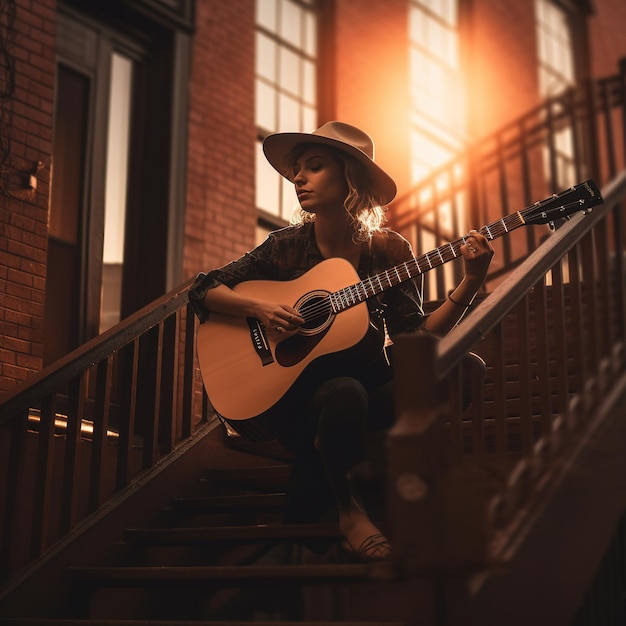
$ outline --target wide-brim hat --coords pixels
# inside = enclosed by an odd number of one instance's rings
[[[349,154],[363,165],[371,182],[372,191],[383,204],[387,204],[392,201],[397,192],[397,186],[393,179],[380,167],[374,161],[375,149],[373,140],[367,133],[351,125],[336,121],[330,121],[311,133],[284,132],[272,134],[266,137],[263,143],[263,150],[268,161],[280,174],[292,182],[294,178],[291,168],[292,164],[286,163],[286,158],[297,145],[307,143],[327,145],[340,150]]]

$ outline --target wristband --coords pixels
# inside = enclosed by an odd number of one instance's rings
[[[471,302],[468,304],[464,304],[455,300],[450,294],[448,297],[448,298],[452,303],[456,305],[461,307],[468,308],[471,306]]]

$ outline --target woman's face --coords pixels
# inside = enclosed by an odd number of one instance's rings
[[[297,159],[293,167],[293,179],[299,203],[304,210],[311,213],[335,210],[343,211],[344,201],[348,193],[348,186],[344,174],[343,163],[336,157],[333,148],[321,145],[308,147]]]

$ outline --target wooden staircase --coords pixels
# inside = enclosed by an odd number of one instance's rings
[[[388,438],[389,456],[382,487],[386,498],[383,524],[394,545],[393,559],[385,563],[356,563],[342,552],[337,526],[333,522],[293,526],[283,523],[282,513],[291,466],[282,451],[218,436],[204,445],[191,441],[179,458],[203,468],[173,490],[166,472],[151,480],[153,501],[157,489],[171,494],[150,518],[139,525],[129,520],[99,560],[74,558],[59,571],[61,593],[57,603],[36,603],[50,575],[21,586],[34,596],[31,611],[21,598],[20,610],[0,614],[6,626],[87,625],[126,626],[204,624],[227,626],[250,624],[488,626],[567,625],[581,603],[626,507],[624,437],[626,424],[615,416],[626,404],[624,317],[613,312],[625,308],[623,267],[600,308],[592,275],[575,279],[573,268],[597,265],[570,251],[570,281],[563,284],[560,246],[572,238],[576,226],[592,233],[597,220],[564,227],[539,254],[473,310],[465,322],[441,341],[421,333],[398,341],[397,423]],[[488,362],[483,380],[471,377],[472,404],[464,410],[462,375],[468,350],[475,350]],[[626,172],[608,196],[617,216],[626,197]],[[562,592],[550,585],[563,574],[562,561],[568,566]],[[581,472],[587,477],[583,499],[567,497],[582,487]],[[209,419],[202,428],[223,434],[222,426]],[[550,614],[530,602],[542,594]],[[137,478],[125,490],[132,500],[137,494]],[[178,453],[180,446],[155,463],[156,468]],[[586,322],[606,309],[602,324]],[[112,444],[115,459],[125,447],[119,441]],[[590,619],[575,626],[594,626],[595,608]],[[102,532],[89,534],[92,543],[102,538]],[[558,557],[552,564],[544,559],[554,551]],[[601,498],[602,488],[613,491],[610,498]],[[552,284],[542,278],[550,267]],[[127,520],[142,519],[136,510]],[[582,510],[593,500],[593,511]]]
[[[341,552],[339,545],[340,537],[336,523],[287,525],[281,522],[286,486],[291,468],[289,464],[269,460],[261,465],[208,469],[199,482],[186,493],[172,499],[148,528],[126,528],[106,563],[91,567],[70,567],[66,573],[68,587],[67,600],[50,615],[35,617],[6,618],[2,623],[8,626],[39,626],[83,624],[94,626],[213,624],[217,622],[238,623],[332,623],[338,620],[345,625],[389,626],[403,622],[400,605],[394,618],[390,609],[380,606],[386,592],[394,591],[386,582],[398,579],[390,564],[368,564],[357,562]]]
[[[195,352],[196,321],[188,304],[189,281],[32,377],[0,400],[0,624],[115,625],[273,623],[434,626],[567,626],[587,593],[585,619],[574,626],[607,626],[624,589],[623,540],[626,527],[626,424],[626,273],[625,64],[617,75],[555,97],[452,161],[395,205],[392,224],[412,241],[416,253],[458,238],[437,215],[462,214],[472,226],[482,224],[497,206],[505,216],[561,187],[555,137],[567,127],[582,140],[574,161],[578,181],[591,174],[602,185],[605,204],[584,218],[575,219],[550,234],[525,228],[523,239],[503,238],[487,302],[477,304],[468,319],[433,348],[428,359],[409,350],[403,375],[400,426],[389,435],[385,518],[395,557],[387,564],[347,563],[338,547],[337,529],[331,524],[292,527],[282,523],[281,512],[289,466],[281,458],[231,450],[211,439],[220,425],[200,387]],[[474,401],[469,411],[461,411],[463,358],[473,349],[489,362],[484,384],[473,385]],[[426,301],[442,300],[461,269],[453,265],[434,269],[436,280],[426,281]],[[447,388],[445,415],[436,397],[428,406],[414,391],[416,378],[430,391]],[[604,555],[620,573],[598,578],[607,594],[592,582]],[[550,602],[550,614],[536,608],[539,595]],[[317,541],[331,545],[322,555],[310,548]]]

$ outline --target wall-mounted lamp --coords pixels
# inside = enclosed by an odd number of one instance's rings
[[[24,188],[34,191],[37,189],[38,172],[42,169],[43,165],[42,161],[33,162],[31,169],[25,172],[24,181]]]

